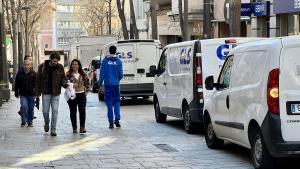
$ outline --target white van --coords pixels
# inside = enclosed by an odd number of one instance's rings
[[[273,168],[275,158],[294,156],[300,157],[300,135],[299,131],[300,127],[300,60],[299,56],[300,50],[300,36],[264,40],[254,43],[252,42],[241,45],[234,49],[229,54],[224,64],[216,83],[213,76],[207,77],[205,84],[206,89],[211,90],[212,94],[204,106],[204,119],[205,137],[208,147],[213,148],[220,148],[223,144],[224,140],[235,143],[250,149],[254,167],[258,169]]]
[[[223,39],[197,40],[173,44],[166,46],[163,50],[156,72],[157,76],[155,77],[154,92],[154,101],[155,117],[157,122],[161,123],[165,122],[168,115],[184,119],[184,125],[187,133],[192,133],[196,131],[197,123],[202,122],[204,100],[209,97],[209,91],[203,90],[203,81],[208,75],[212,75],[218,76],[224,61],[230,49],[241,43],[255,40],[258,38],[225,38]]]
[[[145,99],[149,98],[149,96],[153,96],[153,89],[154,77],[155,75],[150,73],[151,70],[155,70],[158,62],[161,50],[161,45],[159,41],[155,40],[121,40],[123,41],[118,41],[108,44],[104,46],[103,56],[108,55],[109,53],[109,47],[113,45],[117,47],[117,54],[121,60],[123,64],[123,72],[124,76],[120,83],[120,87],[121,97],[129,97],[133,98],[142,97]],[[99,92],[99,99],[102,101],[104,98],[102,92]]]

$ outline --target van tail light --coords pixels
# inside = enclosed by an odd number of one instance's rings
[[[279,78],[280,70],[278,69],[273,69],[269,74],[267,88],[267,100],[268,108],[270,112],[270,113],[278,115],[280,114],[279,107]]]
[[[202,62],[201,57],[196,57],[195,69],[194,73],[195,71],[195,85],[197,90],[199,102],[202,103],[204,102],[203,97],[203,87],[202,72]]]

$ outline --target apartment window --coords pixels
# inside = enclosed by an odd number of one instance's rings
[[[75,6],[71,5],[56,5],[56,11],[58,12],[73,13],[74,9],[76,8],[77,9]]]
[[[50,45],[46,44],[45,43],[44,48],[48,48],[49,46]]]

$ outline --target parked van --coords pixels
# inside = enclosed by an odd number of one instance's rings
[[[184,119],[184,126],[187,133],[191,133],[195,132],[198,123],[202,122],[204,100],[209,97],[209,91],[203,90],[203,79],[212,74],[216,77],[218,77],[220,70],[227,55],[230,50],[241,43],[255,40],[258,38],[226,38],[224,39],[196,40],[168,45],[163,50],[157,67],[154,88],[154,101],[155,117],[157,122],[161,123],[165,122],[168,115]]]
[[[259,169],[273,168],[275,159],[283,157],[300,156],[300,136],[299,132],[300,124],[300,61],[299,57],[300,49],[300,36],[264,40],[257,42],[252,42],[238,46],[230,52],[223,66],[218,79],[211,76],[205,80],[205,86],[207,90],[211,90],[212,94],[204,106],[204,119],[205,137],[208,148],[220,148],[223,144],[224,140],[232,142],[250,149],[253,162],[254,168]]]
[[[97,56],[93,58],[90,63],[88,67],[84,69],[87,75],[90,80],[91,88],[93,93],[97,93],[99,88],[98,81],[99,81],[100,73],[101,57],[99,56]]]
[[[123,72],[124,76],[120,83],[120,87],[121,97],[129,97],[133,98],[142,97],[145,99],[149,98],[149,96],[153,96],[153,88],[154,78],[155,74],[150,74],[151,70],[155,70],[158,62],[161,50],[161,45],[159,41],[155,40],[121,40],[123,41],[118,41],[108,44],[104,46],[104,53],[103,51],[104,56],[109,54],[109,47],[113,45],[117,47],[117,55],[121,60],[123,64]],[[99,100],[103,101],[103,92],[99,92]]]

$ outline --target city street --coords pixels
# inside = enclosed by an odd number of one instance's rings
[[[57,131],[58,137],[51,137],[49,133],[44,133],[43,128],[43,120],[41,110],[36,110],[34,114],[38,117],[34,122],[34,128],[21,128],[19,117],[17,113],[19,106],[18,100],[14,98],[0,109],[0,168],[33,168],[60,169],[75,168],[79,169],[92,168],[160,168],[183,169],[187,168],[202,169],[217,169],[221,168],[242,169],[253,168],[250,157],[250,151],[232,144],[226,144],[224,148],[220,150],[211,150],[207,148],[203,134],[201,131],[197,134],[193,135],[186,134],[183,127],[182,121],[174,118],[168,118],[166,124],[159,124],[155,122],[153,110],[152,101],[133,101],[129,100],[122,103],[122,129],[108,129],[108,124],[106,120],[106,109],[104,104],[98,101],[96,94],[89,93],[87,107],[87,120],[86,124],[87,132],[85,135],[73,134],[69,117],[69,109],[66,102],[61,95]]]

